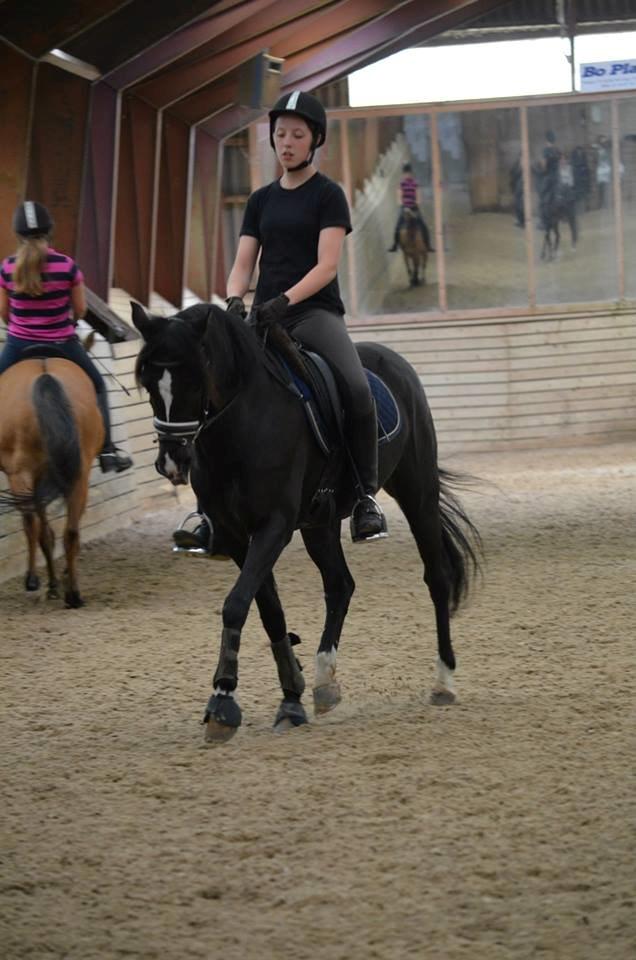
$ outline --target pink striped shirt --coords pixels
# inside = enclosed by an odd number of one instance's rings
[[[400,181],[401,201],[402,205],[406,207],[415,207],[417,204],[417,191],[419,184],[413,177],[407,176]]]
[[[34,296],[16,291],[14,278],[16,257],[11,255],[3,261],[0,270],[0,286],[7,290],[9,305],[8,333],[16,338],[41,341],[66,340],[75,335],[75,327],[72,316],[71,289],[83,281],[83,274],[72,258],[49,247],[42,276],[42,295]]]

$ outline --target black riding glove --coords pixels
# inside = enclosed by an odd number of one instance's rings
[[[285,294],[281,294],[274,298],[269,300],[256,308],[256,321],[257,325],[266,327],[281,321],[287,311],[289,304],[289,299]]]
[[[248,314],[242,298],[237,296],[231,296],[226,299],[226,312],[232,315],[238,316],[239,318],[244,320]]]

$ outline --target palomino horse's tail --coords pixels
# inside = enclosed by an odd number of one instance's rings
[[[58,498],[67,498],[76,482],[81,469],[81,454],[78,430],[69,400],[59,380],[45,372],[34,381],[31,396],[39,427],[41,442],[46,457],[43,471],[36,477],[33,492],[25,494],[12,494],[4,492],[0,495],[0,506],[20,509],[24,511],[37,511]]]
[[[460,501],[452,488],[460,486],[470,486],[476,479],[439,468],[440,488],[439,504],[442,529],[442,544],[447,563],[450,590],[449,605],[451,615],[456,612],[462,601],[468,594],[470,585],[473,579],[480,571],[480,558],[482,554],[482,542],[479,532],[467,515]]]
[[[44,473],[35,483],[34,497],[37,504],[46,504],[59,497],[67,498],[78,478],[81,466],[81,457],[79,437],[76,423],[69,400],[59,380],[49,374],[41,374],[34,383],[32,397],[40,428],[42,443],[47,455],[47,460]]]

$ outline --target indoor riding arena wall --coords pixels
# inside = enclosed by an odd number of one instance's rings
[[[406,325],[384,324],[351,327],[353,339],[384,342],[405,356],[415,366],[426,390],[435,421],[442,462],[458,454],[619,442],[636,435],[636,315],[627,311],[605,312],[570,313],[550,316],[460,320],[413,321]],[[89,503],[80,529],[83,543],[129,525],[142,511],[178,500],[181,494],[153,469],[156,453],[149,403],[133,382],[138,339],[110,345],[98,336],[92,353],[128,390],[129,396],[107,376],[115,441],[133,456],[135,468],[119,475],[102,475],[96,466],[92,470]],[[24,573],[26,552],[20,518],[14,512],[0,515],[0,580]],[[125,321],[130,322],[129,299],[125,292],[113,289],[109,304]],[[55,532],[62,531],[62,509],[53,507]],[[150,306],[159,312],[170,308],[158,300]],[[0,476],[0,486],[6,486],[6,477]]]

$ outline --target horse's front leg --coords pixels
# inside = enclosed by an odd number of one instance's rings
[[[336,656],[342,628],[355,587],[355,583],[347,565],[340,541],[340,524],[338,522],[330,527],[314,528],[303,530],[302,535],[308,554],[319,569],[323,581],[326,609],[325,623],[316,658],[315,682],[313,691],[315,714],[322,714],[332,710],[341,700],[341,689],[336,677]]]
[[[208,702],[204,718],[206,726],[206,740],[211,741],[226,741],[235,734],[242,721],[242,714],[235,696],[238,680],[238,661],[241,633],[252,602],[265,581],[269,577],[280,554],[291,538],[294,524],[282,516],[273,516],[268,523],[253,534],[236,583],[226,598],[222,611],[223,626],[219,659],[213,679],[214,691]]]

